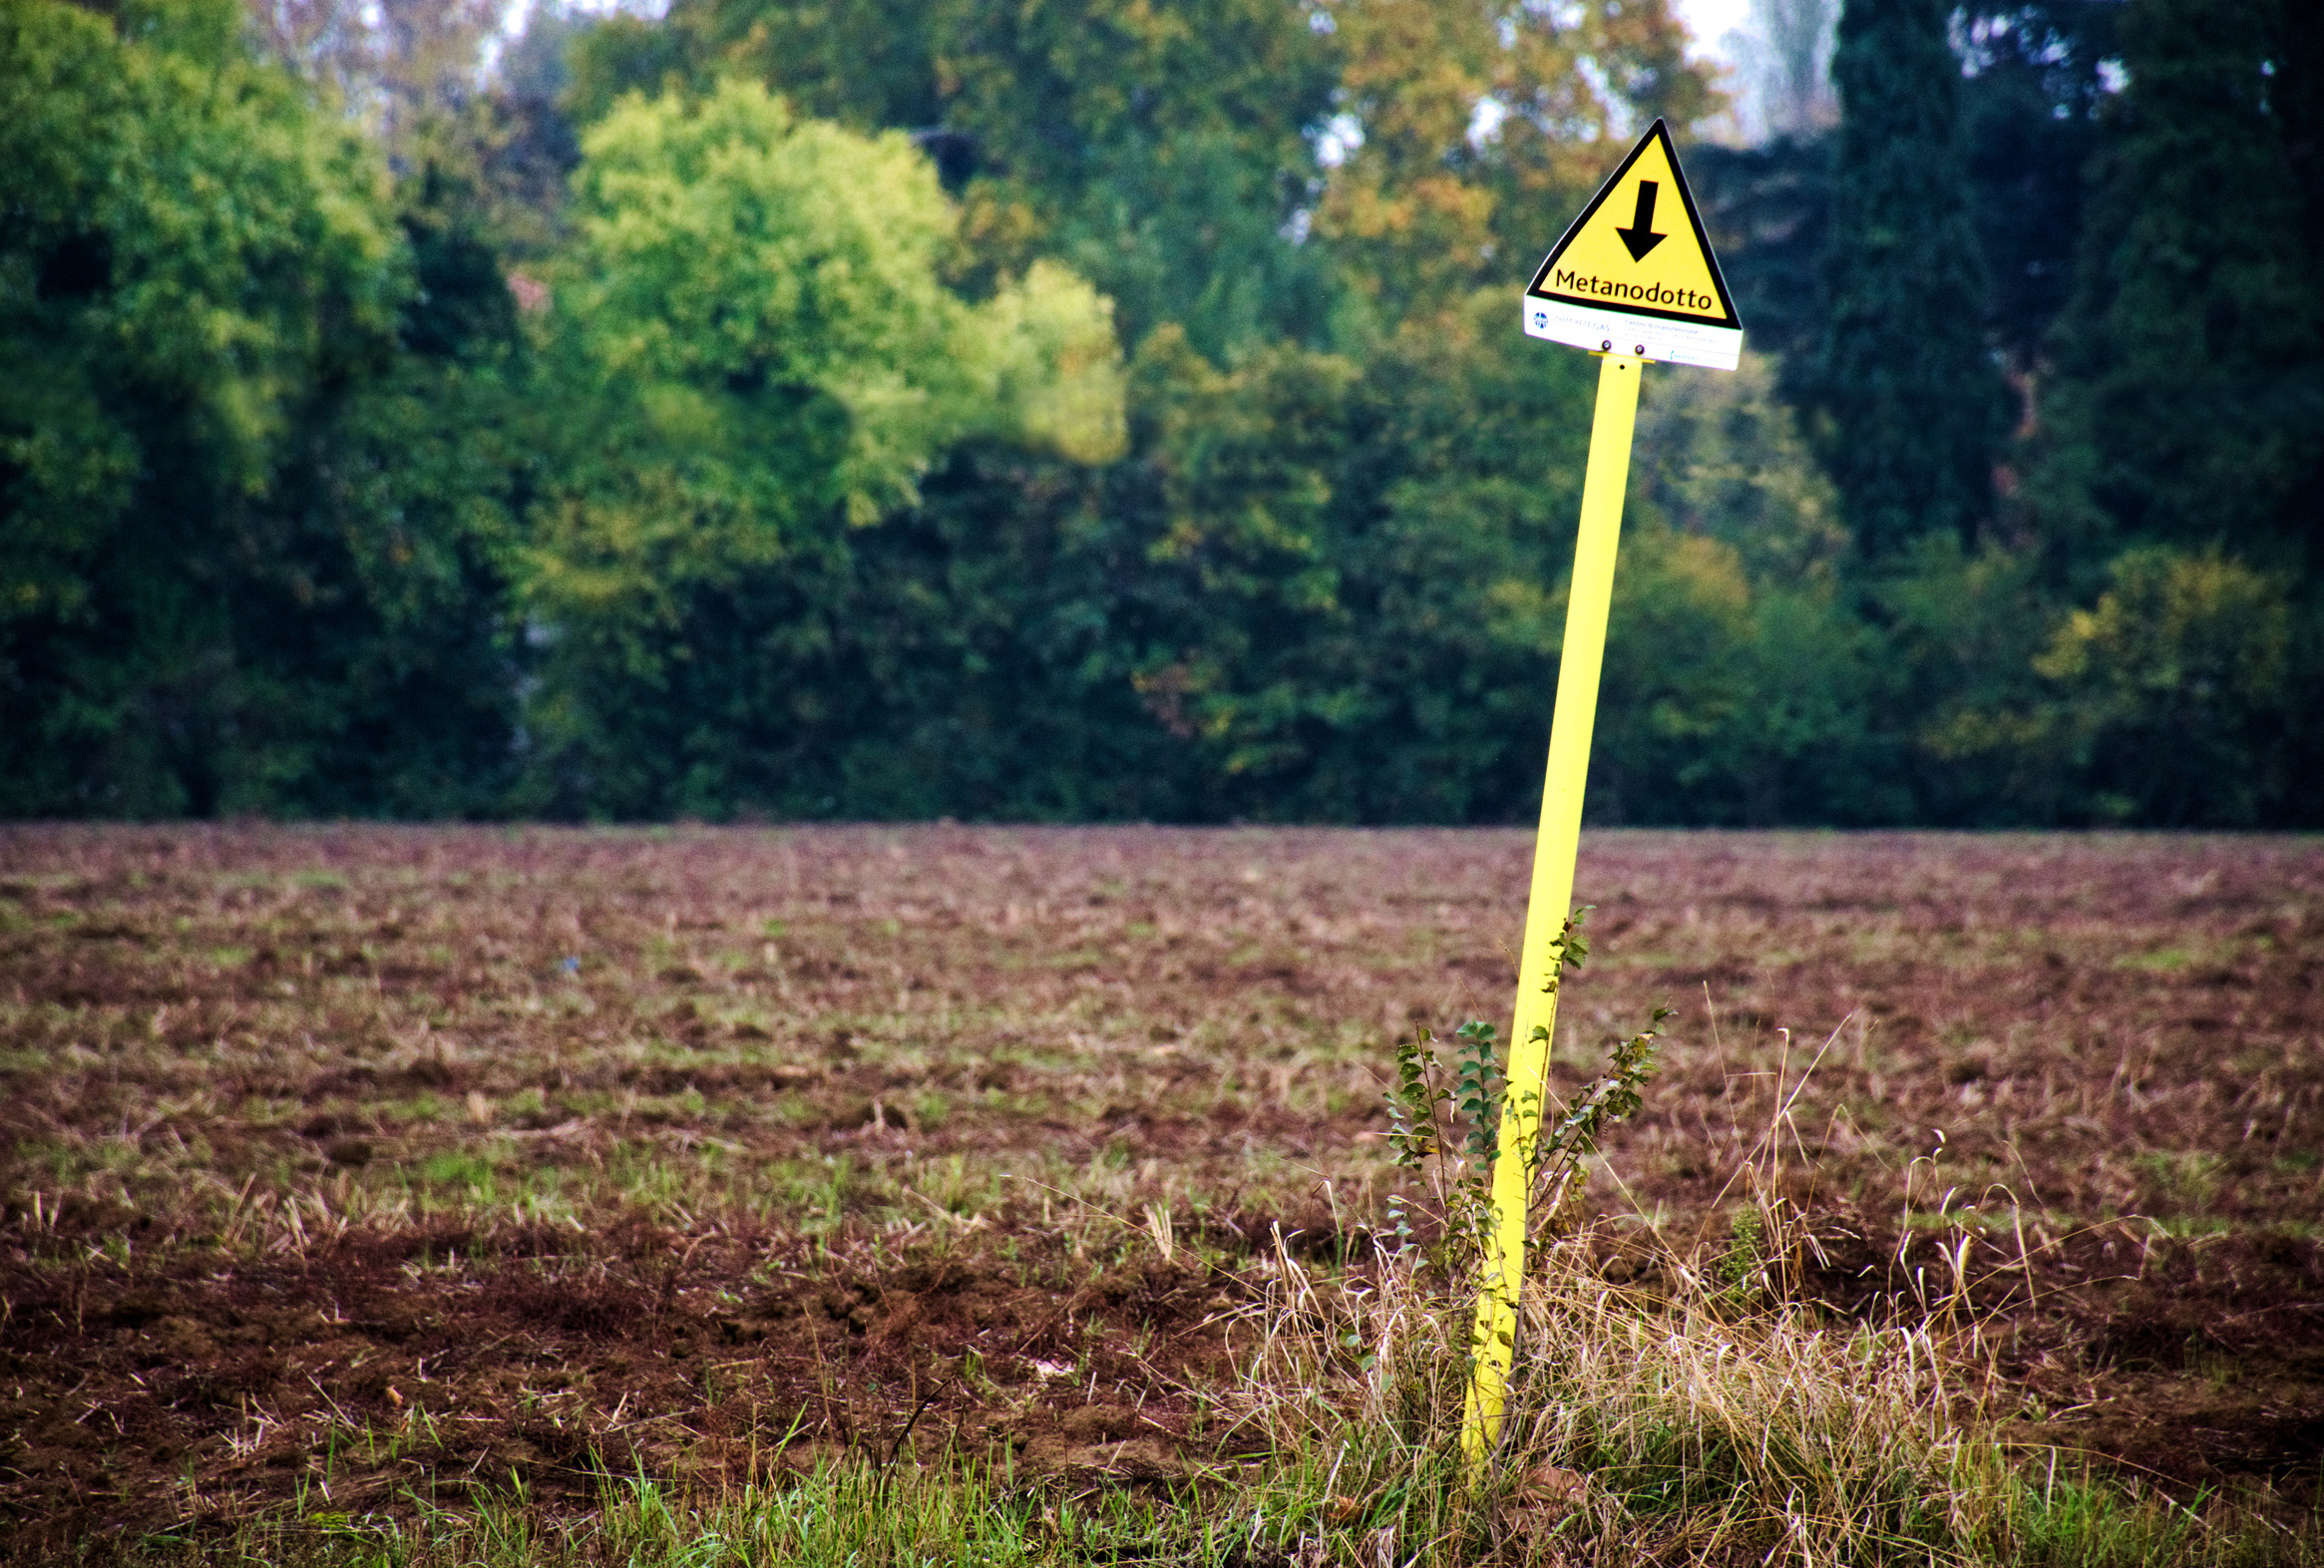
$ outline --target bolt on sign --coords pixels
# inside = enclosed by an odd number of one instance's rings
[[[1728,370],[1737,368],[1743,334],[1664,123],[1659,119],[1557,242],[1524,294],[1524,329],[1531,336],[1604,352]]]
[[[1463,1446],[1472,1463],[1488,1458],[1500,1432],[1517,1335],[1531,1173],[1535,1164],[1594,721],[1640,382],[1649,359],[1729,370],[1739,364],[1743,332],[1663,122],[1657,121],[1566,231],[1524,292],[1525,332],[1602,354],[1519,974],[1472,1342],[1472,1377],[1464,1415]]]

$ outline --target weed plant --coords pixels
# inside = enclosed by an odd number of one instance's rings
[[[1473,1019],[1455,1030],[1453,1059],[1448,1069],[1436,1056],[1432,1032],[1423,1026],[1397,1046],[1394,1085],[1383,1095],[1389,1119],[1388,1141],[1394,1164],[1408,1179],[1410,1190],[1392,1190],[1384,1202],[1396,1260],[1409,1266],[1417,1259],[1419,1233],[1413,1225],[1415,1192],[1426,1224],[1440,1239],[1426,1260],[1453,1291],[1472,1278],[1495,1220],[1490,1201],[1491,1176],[1507,1094],[1494,1024]],[[1654,1006],[1649,1027],[1614,1047],[1607,1071],[1563,1105],[1526,1107],[1540,1118],[1530,1157],[1527,1212],[1529,1242],[1567,1233],[1577,1221],[1591,1157],[1606,1126],[1635,1114],[1657,1070],[1657,1030],[1673,1009]],[[1590,952],[1582,929],[1587,906],[1567,919],[1551,949],[1558,957],[1553,988],[1562,984],[1565,970],[1581,968]],[[1549,1031],[1536,1024],[1532,1038],[1544,1042]]]

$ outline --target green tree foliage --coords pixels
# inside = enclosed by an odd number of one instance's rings
[[[1157,333],[1131,366],[1128,458],[1076,477],[987,448],[927,482],[921,507],[856,536],[861,588],[835,637],[855,669],[902,643],[921,647],[913,705],[859,708],[831,747],[857,760],[853,788],[971,813],[1388,821],[1518,820],[1535,808],[1594,371],[1586,357],[1542,354],[1504,328],[1506,299],[1483,292],[1451,310],[1405,324],[1368,364],[1285,346],[1220,372],[1174,331]],[[1900,809],[1893,774],[1859,770],[1874,661],[1837,593],[1831,500],[1757,364],[1743,382],[1706,376],[1657,386],[1644,447],[1674,484],[1641,497],[1628,538],[1612,636],[1593,807],[1601,821],[1877,820]],[[905,607],[923,591],[960,611],[939,624],[915,625]],[[851,784],[821,770],[815,787],[844,802]]]
[[[1588,362],[1534,354],[1504,329],[1506,300],[1483,294],[1401,326],[1368,367],[1282,353],[1216,379],[1188,360],[1165,387],[1154,467],[1161,477],[1167,531],[1151,554],[1174,569],[1176,594],[1215,629],[1139,677],[1161,715],[1205,760],[1224,814],[1333,820],[1400,821],[1517,815],[1536,792],[1556,643],[1543,641],[1533,600],[1569,556],[1590,387]],[[1241,474],[1265,475],[1263,510],[1240,505]]]
[[[929,164],[899,135],[867,138],[827,122],[800,121],[756,84],[725,83],[704,99],[627,100],[587,134],[576,193],[578,236],[556,278],[554,373],[579,417],[544,432],[557,451],[536,505],[521,593],[544,651],[537,728],[544,805],[634,813],[721,811],[789,796],[781,775],[838,710],[814,671],[848,595],[852,532],[917,499],[916,483],[953,441],[1003,434],[1085,462],[1107,459],[1120,446],[1120,380],[1105,304],[1075,276],[1043,263],[978,306],[943,288],[935,273],[957,218]]]
[[[495,650],[490,483],[418,411],[462,392],[461,346],[478,328],[441,303],[432,329],[403,311],[415,300],[412,253],[386,209],[382,166],[361,139],[316,113],[293,80],[248,56],[234,8],[220,0],[155,0],[98,12],[28,0],[0,16],[0,811],[153,813],[286,808],[456,810],[487,792],[514,698]],[[427,353],[397,365],[403,330],[433,333]]]
[[[1514,330],[1511,289],[1649,116],[1688,126],[1719,108],[1664,0],[1515,8],[1458,0],[1063,0],[1034,7],[989,0],[675,0],[664,16],[548,9],[485,77],[480,0],[271,0],[250,28],[225,0],[0,6],[0,811],[1525,821],[1537,803],[1595,366]],[[2171,0],[2016,0],[1946,15],[1932,0],[1851,0],[1835,66],[1843,124],[1757,150],[1686,150],[1755,350],[1732,376],[1656,366],[1643,404],[1590,790],[1595,822],[2311,823],[2324,741],[2324,602],[2313,586],[2321,323],[2298,267],[2318,249],[2319,26],[2288,0],[2218,12]],[[1817,5],[1789,1],[1792,119],[1817,127]],[[2034,433],[2011,446],[2005,369]]]
[[[2038,371],[2046,333],[2069,301],[2082,229],[2084,172],[2099,147],[2098,115],[2106,97],[2099,66],[2111,57],[2117,0],[2040,0],[1968,18],[1964,29],[1968,74],[1961,87],[1964,148],[1977,235],[1989,278],[1985,312],[1990,338],[2020,377]]]
[[[2289,3],[2210,7],[2173,0],[2136,0],[2120,29],[2129,86],[2109,107],[2074,303],[2056,338],[2056,393],[2046,401],[2032,507],[2052,547],[2093,575],[2115,544],[2150,540],[2198,550],[2214,544],[2258,559],[2315,566],[2324,498],[2324,301],[2315,285],[2316,258],[2324,244],[2324,166],[2316,149],[2324,117],[2324,26],[2312,7]]]
[[[2062,717],[2071,744],[2087,754],[2097,808],[2104,816],[2168,825],[2252,825],[2283,798],[2283,723],[2287,715],[2293,616],[2285,578],[2257,572],[2215,551],[2191,555],[2151,546],[2129,551],[2110,566],[2110,585],[2092,609],[2071,612],[2035,666],[2069,693]]]
[[[1971,216],[1959,118],[1959,65],[1947,39],[1947,9],[1936,0],[1848,0],[1841,15],[1833,71],[1844,112],[1836,143],[1826,261],[1828,300],[1811,394],[1825,431],[1819,444],[1860,550],[1871,560],[1891,555],[1922,535],[1941,530],[1971,541],[1993,512],[1993,467],[2007,424],[2006,395],[1983,337],[1985,281]]]
[[[1716,104],[1704,74],[1684,62],[1685,36],[1664,0],[1600,0],[1565,8],[1491,6],[1468,0],[1358,0],[1330,9],[1343,60],[1338,106],[1360,144],[1332,172],[1317,207],[1317,225],[1372,317],[1391,325],[1413,311],[1424,315],[1474,288],[1497,285],[1540,258],[1575,207],[1629,147],[1621,129],[1660,117],[1686,128]]]
[[[578,810],[961,811],[1416,820],[1517,814],[1531,808],[1556,647],[1516,605],[1562,569],[1588,412],[1588,366],[1511,339],[1501,297],[1466,293],[1491,230],[1477,229],[1457,267],[1395,294],[1393,315],[1358,333],[1365,358],[1319,352],[1295,296],[1323,253],[1282,231],[1319,173],[1308,136],[1324,103],[1315,67],[1359,46],[1372,50],[1364,108],[1385,123],[1409,114],[1432,62],[1399,57],[1351,10],[1332,33],[1294,9],[1239,2],[1181,15],[1096,5],[1039,13],[932,12],[924,92],[914,50],[835,49],[876,7],[841,22],[807,7],[678,5],[667,24],[702,102],[716,71],[741,70],[860,130],[942,114],[942,135],[915,138],[948,171],[952,136],[968,140],[960,255],[931,249],[928,267],[1008,301],[1006,258],[1045,249],[1088,264],[1116,295],[1134,356],[1126,457],[1096,472],[1025,451],[1026,434],[987,427],[872,529],[799,524],[749,572],[763,592],[725,620],[759,627],[759,667],[733,682],[688,632],[577,655],[587,675],[561,676],[573,642],[614,622],[541,603],[545,685],[533,736],[565,758],[549,799]],[[1535,67],[1537,103],[1499,140],[1576,186],[1593,168],[1550,137],[1550,109],[1636,107],[1580,67],[1599,50],[1633,91],[1682,106],[1703,100],[1660,7],[1595,10],[1552,52],[1550,26],[1502,45],[1487,11],[1439,6],[1475,60],[1431,133],[1460,148],[1481,98]],[[654,585],[627,624],[670,628],[714,621],[673,605],[694,566],[606,552],[552,511],[536,583],[603,561],[602,582]],[[606,214],[661,210],[635,191],[603,185],[592,139],[575,277],[598,268]],[[1504,155],[1468,158],[1477,211],[1491,210]],[[566,282],[558,309],[586,334],[607,303]],[[692,733],[615,736],[607,717],[635,711]],[[699,518],[669,526],[689,561],[718,559]],[[756,460],[772,501],[802,496],[803,476]],[[669,762],[697,745],[725,757],[680,786]],[[721,450],[704,423],[676,430],[670,453]],[[615,663],[658,683],[651,702],[604,679]],[[665,489],[631,511],[674,519],[694,504]],[[1368,167],[1347,177],[1387,196],[1406,175]],[[683,299],[689,289],[658,278],[637,297]],[[690,259],[717,248],[692,233],[669,249]],[[740,692],[705,723],[698,695]],[[582,66],[609,81],[637,81],[639,68]],[[611,467],[636,476],[655,466],[627,451]],[[623,767],[661,782],[606,788]],[[760,685],[780,669],[788,710]],[[1417,248],[1414,234],[1381,231],[1378,243]],[[614,691],[594,707],[554,694]]]
[[[1686,168],[1723,272],[1753,351],[1773,357],[1787,403],[1804,410],[1828,306],[1827,283],[1820,270],[1827,240],[1831,193],[1831,150],[1828,136],[1811,139],[1780,139],[1759,147],[1708,146],[1687,150]]]
[[[1952,535],[1931,535],[1918,540],[1875,588],[1886,662],[1883,695],[1899,730],[1899,759],[1908,769],[1920,819],[1982,828],[2029,822],[2052,825],[2086,820],[2076,756],[2063,742],[2055,691],[2039,678],[2034,664],[2062,610],[2042,585],[2035,554],[1987,541],[1970,550]]]
[[[1307,135],[1330,106],[1330,40],[1283,0],[1211,0],[1165,7],[1101,0],[1031,7],[974,0],[837,6],[784,0],[678,0],[662,25],[615,21],[584,34],[571,101],[584,120],[604,114],[620,92],[678,81],[697,93],[730,74],[758,80],[805,112],[863,130],[912,132],[967,200],[969,237],[1010,272],[1042,254],[1067,262],[1115,300],[1124,337],[1133,344],[1162,322],[1179,322],[1211,356],[1285,334],[1314,341],[1327,334],[1332,292],[1320,266],[1282,233],[1306,198],[1314,168]]]
[[[1736,374],[1674,369],[1656,375],[1642,405],[1634,462],[1636,498],[1610,635],[1600,744],[1593,772],[1597,810],[1613,819],[1761,825],[1787,821],[1875,822],[1912,811],[1910,796],[1896,785],[1895,738],[1873,717],[1881,686],[1871,632],[1849,611],[1842,589],[1850,550],[1836,499],[1777,393],[1774,367],[1748,353]]]
[[[1988,344],[2002,351],[2024,402],[2033,392],[2027,381],[2044,370],[2045,338],[2071,293],[2081,231],[2085,170],[2095,153],[2119,0],[2027,0],[2023,3],[1963,8],[1953,18],[1964,47],[1959,92],[1964,173],[1987,280],[1982,306]],[[1814,405],[1814,372],[1830,305],[1829,282],[1819,265],[1827,250],[1837,135],[1824,130],[1749,147],[1706,146],[1689,151],[1688,170],[1753,347],[1779,357],[1785,399],[1803,410]],[[1783,0],[1803,13],[1814,11],[1812,0]]]
[[[2324,224],[2317,145],[2324,122],[2324,24],[2309,6],[2265,4],[2217,9],[2161,0],[2137,0],[2123,8],[2117,33],[2127,85],[2103,104],[2073,299],[2050,336],[2047,386],[2020,513],[2051,586],[2074,602],[2036,662],[2049,684],[2038,702],[1999,711],[2034,718],[2084,814],[2100,819],[2238,825],[2314,820],[2309,779],[2324,755],[2324,648],[2318,645],[2317,517],[2324,514],[2324,309],[2311,282]]]
[[[1305,198],[1312,166],[1305,134],[1327,110],[1333,80],[1327,38],[1310,27],[1301,7],[1278,0],[1202,0],[1167,6],[1112,0],[1029,6],[1010,0],[949,0],[933,46],[945,88],[945,125],[965,137],[980,177],[974,198],[989,224],[1029,221],[1044,243],[1116,299],[1127,340],[1134,343],[1163,321],[1178,321],[1211,356],[1275,335],[1319,339],[1327,306],[1315,268],[1280,233]]]

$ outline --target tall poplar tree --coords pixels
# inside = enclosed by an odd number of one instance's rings
[[[1920,536],[1949,531],[1970,542],[1994,509],[1994,459],[2007,426],[2008,392],[1982,334],[1987,288],[1973,221],[1960,126],[1960,68],[1949,44],[1943,0],[1846,0],[1832,70],[1842,104],[1824,267],[1830,305],[1808,396],[1818,412],[1822,454],[1861,554],[1871,562],[1895,555]]]

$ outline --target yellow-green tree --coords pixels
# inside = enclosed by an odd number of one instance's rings
[[[901,135],[863,136],[827,122],[801,120],[759,85],[728,81],[700,99],[626,100],[589,132],[576,190],[577,238],[555,276],[550,348],[562,389],[558,420],[542,427],[558,458],[535,507],[523,597],[547,654],[536,721],[549,781],[582,768],[587,787],[545,782],[543,797],[619,811],[712,810],[779,795],[784,754],[817,743],[830,698],[819,663],[846,603],[852,532],[917,499],[917,483],[949,445],[976,435],[1000,437],[1086,463],[1109,459],[1121,446],[1121,377],[1106,301],[1062,267],[1040,262],[974,304],[938,281],[958,216],[928,161]]]

